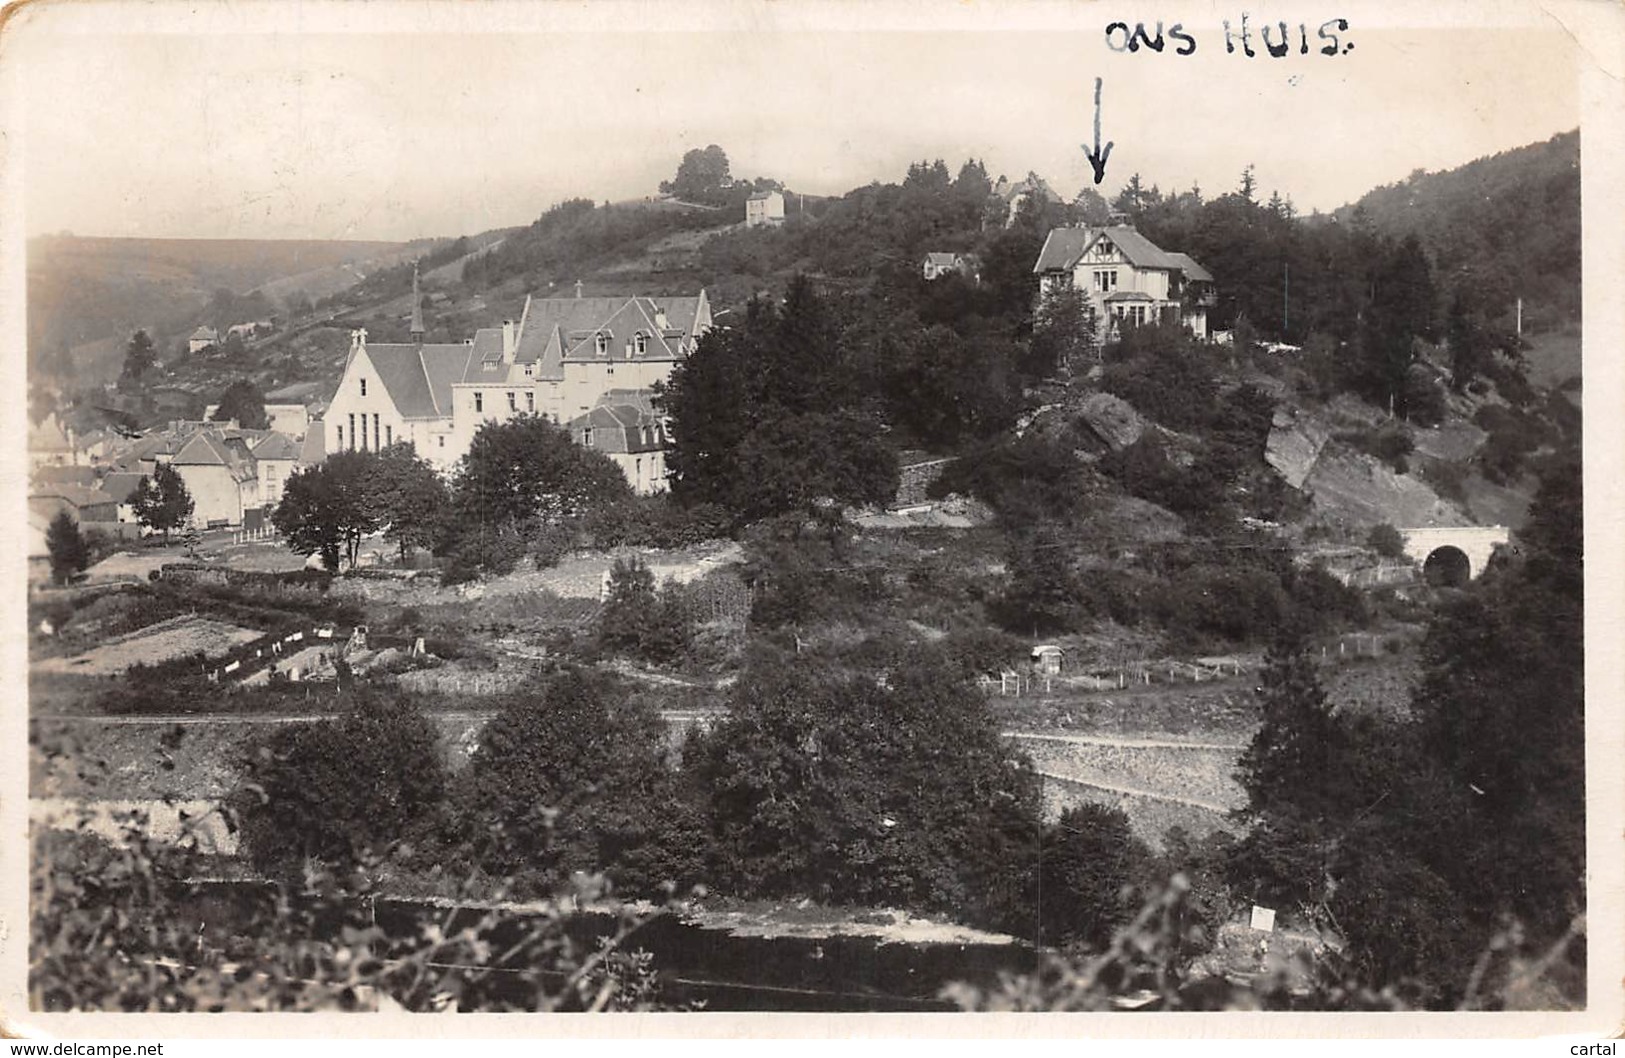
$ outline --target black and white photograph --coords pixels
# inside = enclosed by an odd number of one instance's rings
[[[863,1033],[865,1025],[1061,1025],[1020,1015],[1084,1013],[1073,1035],[1389,1034],[1606,1040],[1622,1019],[1620,577],[1602,575],[1619,531],[1625,263],[1625,11],[1614,4],[816,2],[723,0],[462,3],[36,0],[0,18],[0,308],[10,371],[3,478],[12,511],[0,763],[0,1028],[22,1039],[309,1035],[284,1018],[228,1030],[212,1014],[320,1013],[334,1034],[364,1038],[417,1012],[450,1038],[495,1031],[471,1013],[525,1014],[504,1033],[617,1032],[647,1020],[553,1015],[660,1014],[659,1032]]]

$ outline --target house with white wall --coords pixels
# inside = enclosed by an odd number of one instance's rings
[[[527,299],[518,320],[506,320],[500,328],[483,328],[463,344],[422,343],[422,325],[415,316],[410,344],[369,344],[364,330],[355,332],[343,376],[322,421],[326,451],[378,450],[400,441],[412,442],[418,455],[446,473],[456,466],[482,425],[533,413],[561,424],[592,411],[610,391],[649,390],[692,352],[712,323],[709,304],[704,291],[695,297],[622,296]]]
[[[757,191],[750,195],[746,202],[745,223],[747,227],[782,224],[785,219],[785,200],[783,194],[778,190]]]
[[[643,495],[667,491],[665,452],[668,437],[665,419],[653,406],[652,395],[649,390],[611,390],[590,410],[564,424],[575,442],[605,455],[618,465],[636,494]]]
[[[1081,292],[1097,324],[1097,337],[1108,341],[1121,324],[1139,325],[1164,320],[1180,321],[1200,339],[1208,337],[1207,310],[1215,303],[1212,275],[1186,254],[1165,252],[1131,226],[1119,225],[1103,227],[1059,228],[1050,231],[1033,270],[1040,278],[1040,298],[1068,290]]]

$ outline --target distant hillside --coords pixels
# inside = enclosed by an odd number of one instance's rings
[[[121,339],[137,327],[146,327],[161,338],[186,329],[219,289],[241,294],[272,283],[278,300],[300,291],[314,298],[347,287],[378,266],[391,263],[415,244],[302,240],[202,240],[48,236],[30,240],[28,248],[29,349],[32,363],[43,368],[59,362],[62,352],[72,349],[74,374],[101,377],[117,370],[117,357],[103,355],[110,339]],[[276,281],[298,276],[310,276],[308,288]],[[352,276],[341,284],[322,277],[335,271]]]
[[[1510,314],[1514,298],[1524,298],[1525,323],[1539,330],[1552,330],[1579,320],[1581,299],[1580,143],[1578,130],[1560,134],[1545,142],[1517,148],[1438,173],[1416,172],[1402,182],[1374,189],[1334,215],[1342,223],[1358,223],[1361,215],[1378,231],[1398,238],[1414,231],[1433,260],[1436,274],[1449,277],[1464,271],[1498,309]]]

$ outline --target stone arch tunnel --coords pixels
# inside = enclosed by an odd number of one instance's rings
[[[1462,526],[1458,527],[1424,527],[1399,529],[1406,554],[1426,571],[1437,569],[1450,581],[1476,578],[1483,572],[1495,548],[1510,542],[1510,532],[1506,526]]]

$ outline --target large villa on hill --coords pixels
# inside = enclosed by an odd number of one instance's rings
[[[1188,255],[1164,251],[1129,225],[1113,225],[1102,227],[1056,228],[1049,233],[1033,270],[1040,278],[1040,297],[1064,290],[1081,291],[1094,320],[1107,322],[1096,330],[1099,341],[1109,340],[1120,322],[1140,324],[1163,320],[1180,321],[1199,338],[1208,338],[1207,310],[1215,304],[1212,275]]]
[[[527,299],[519,319],[481,330],[463,343],[426,343],[416,295],[408,344],[368,344],[364,330],[354,332],[343,375],[323,422],[326,451],[375,451],[398,442],[411,442],[419,455],[442,471],[450,471],[467,452],[480,426],[534,413],[568,428],[576,442],[601,449],[621,466],[636,491],[647,493],[665,489],[664,424],[648,404],[654,384],[665,381],[711,326],[711,308],[703,291],[695,297],[622,296]]]

